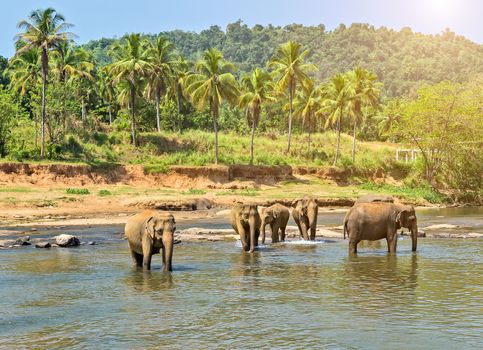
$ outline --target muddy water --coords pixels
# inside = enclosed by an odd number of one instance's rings
[[[120,227],[103,227],[77,231],[83,240],[97,239],[99,245],[65,249],[39,250],[31,247],[0,251],[0,348],[98,349],[147,348],[187,349],[202,348],[248,348],[409,349],[475,349],[483,347],[483,239],[421,239],[417,254],[410,253],[410,240],[404,238],[398,243],[398,256],[387,256],[384,243],[380,248],[363,248],[357,257],[347,257],[347,241],[327,240],[311,244],[295,242],[262,247],[252,255],[242,253],[235,242],[186,243],[176,246],[173,274],[163,273],[160,269],[160,256],[154,258],[154,271],[144,272],[132,269],[125,242],[119,238]],[[444,213],[440,210],[419,213],[420,226],[442,223],[452,223],[472,232],[482,232],[481,209],[463,213],[455,209]],[[340,220],[341,213],[321,214],[319,223]],[[225,226],[220,220],[197,222],[198,226]],[[194,224],[185,222],[179,229]]]

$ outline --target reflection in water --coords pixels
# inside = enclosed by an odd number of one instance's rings
[[[424,239],[415,255],[410,252],[410,240],[399,241],[397,255],[388,255],[385,249],[367,249],[354,256],[347,256],[347,241],[309,245],[281,244],[262,247],[252,254],[242,252],[234,243],[184,243],[176,247],[173,273],[166,273],[159,269],[145,271],[131,267],[131,260],[124,241],[77,249],[41,251],[31,248],[0,252],[0,348],[15,348],[22,344],[25,348],[73,349],[96,348],[163,348],[178,349],[205,348],[439,348],[481,348],[480,330],[483,325],[481,293],[483,274],[483,240],[434,240]]]

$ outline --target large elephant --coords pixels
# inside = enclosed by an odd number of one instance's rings
[[[172,271],[172,262],[175,226],[175,220],[172,214],[148,210],[131,217],[127,222],[125,228],[125,235],[128,241],[128,245],[135,265],[150,270],[151,266],[151,259],[153,254],[158,254],[162,248],[162,258],[165,271]]]
[[[252,253],[257,245],[260,232],[261,219],[256,205],[242,204],[235,204],[231,210],[230,217],[230,222],[233,228],[240,236],[241,243],[244,250]]]
[[[403,227],[407,228],[411,231],[412,245],[412,251],[416,251],[418,230],[416,214],[413,206],[396,203],[378,202],[363,203],[353,206],[346,215],[343,226],[344,232],[344,239],[348,233],[349,241],[349,253],[357,253],[357,244],[362,240],[366,240],[373,241],[385,238],[387,241],[389,253],[395,253],[397,244],[397,230]]]
[[[261,243],[264,244],[265,242],[265,230],[267,224],[270,227],[272,243],[285,240],[285,232],[286,228],[290,215],[289,209],[281,204],[275,204],[271,206],[266,208],[262,208],[260,212],[261,222]],[[280,229],[280,235],[278,234]]]
[[[317,222],[318,208],[317,202],[312,197],[308,196],[303,196],[305,197],[297,199],[292,202],[293,209],[292,214],[294,219],[299,229],[299,231],[304,240],[310,240],[314,241],[315,239]],[[310,229],[310,238],[308,233]]]

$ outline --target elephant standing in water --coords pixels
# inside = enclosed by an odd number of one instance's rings
[[[150,270],[151,266],[151,259],[153,254],[158,254],[162,248],[162,258],[165,271],[172,271],[172,262],[175,226],[175,220],[172,214],[148,210],[131,217],[127,222],[125,228],[125,235],[128,241],[128,245],[135,265]]]
[[[258,246],[258,240],[260,232],[261,219],[256,205],[251,205],[237,204],[231,209],[230,218],[230,222],[233,228],[240,236],[241,243],[244,250],[253,253],[256,246]]]
[[[413,206],[393,203],[381,202],[374,202],[372,203],[363,203],[353,206],[346,215],[343,226],[344,232],[344,239],[348,233],[349,239],[349,253],[357,253],[357,244],[362,240],[366,240],[373,241],[386,238],[388,246],[388,251],[395,254],[397,243],[397,230],[403,227],[407,228],[411,231],[412,245],[412,251],[416,251],[418,230],[417,225],[417,220]]]
[[[317,222],[318,208],[317,202],[313,198],[308,196],[304,196],[303,198],[294,200],[292,203],[293,208],[292,213],[294,219],[299,229],[299,231],[304,240],[309,240],[308,232],[310,229],[310,240],[314,241],[315,239]]]
[[[275,243],[279,241],[285,241],[285,232],[286,228],[290,215],[289,209],[281,204],[275,204],[271,206],[266,208],[262,208],[260,212],[261,222],[261,243],[264,244],[265,242],[265,228],[267,224],[270,227],[272,243]],[[280,238],[279,235],[279,228],[280,230]]]

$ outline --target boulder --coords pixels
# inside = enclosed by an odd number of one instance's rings
[[[54,237],[57,245],[60,247],[65,247],[76,246],[80,245],[80,240],[76,237],[72,235],[66,234],[61,234],[61,235]]]
[[[42,241],[35,244],[36,249],[37,248],[50,248],[51,246],[50,242]]]
[[[91,245],[95,245],[98,244],[94,241],[90,241],[86,244]]]
[[[17,241],[13,240],[0,240],[0,247],[3,248],[7,248],[12,247],[15,243]]]
[[[30,240],[30,236],[25,236],[17,239],[14,244],[15,246],[30,245],[31,245]]]

